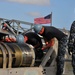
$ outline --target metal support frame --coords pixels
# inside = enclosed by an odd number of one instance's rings
[[[57,62],[55,60],[57,56],[58,48],[58,42],[56,38],[54,38],[55,42],[54,46],[50,48],[44,57],[40,65],[40,66],[45,67],[45,66],[49,59],[50,61],[51,59],[50,66],[54,65],[54,62]],[[55,54],[54,55],[54,53],[55,53]]]
[[[41,66],[43,66],[44,67],[49,59],[54,49],[51,47],[48,52],[47,52],[40,65]]]
[[[28,31],[32,30],[32,28],[34,25],[34,23],[27,22],[18,20],[14,20],[14,19],[11,20],[3,18],[0,18],[0,28],[1,30],[1,25],[2,27],[1,23],[4,23],[6,21],[10,21],[11,23],[11,27],[10,27],[7,25],[10,30],[11,30],[14,35],[17,35],[19,34],[19,30],[23,31],[21,32],[26,32],[28,29]],[[17,33],[15,34],[15,32],[13,32],[11,28],[12,28],[16,29]],[[23,25],[25,27],[22,27],[22,23]],[[29,26],[29,28],[25,28],[28,26]],[[26,27],[26,25],[27,25],[27,26]]]

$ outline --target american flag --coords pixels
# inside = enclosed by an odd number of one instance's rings
[[[51,20],[52,14],[50,14],[44,17],[36,18],[34,20],[34,24],[46,24],[51,23]]]

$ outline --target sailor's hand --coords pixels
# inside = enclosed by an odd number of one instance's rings
[[[46,42],[46,45],[48,45],[48,42]]]
[[[71,53],[72,52],[68,51],[69,55],[71,55]]]
[[[72,48],[68,48],[68,52],[70,56],[72,52]]]

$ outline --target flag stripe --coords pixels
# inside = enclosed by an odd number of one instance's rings
[[[36,18],[35,20],[34,18],[34,23],[37,24],[47,24],[51,22],[51,20],[49,19],[40,18]]]
[[[50,14],[44,17],[36,18],[34,20],[35,25],[36,24],[46,24],[51,23],[51,16],[53,15]]]

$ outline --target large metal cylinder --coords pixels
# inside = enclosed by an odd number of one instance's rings
[[[0,43],[0,69],[2,67],[6,67],[4,66],[9,67],[14,67],[27,66],[33,66],[35,61],[35,55],[34,51],[32,47],[26,44],[22,44],[10,43]]]

